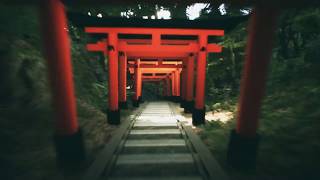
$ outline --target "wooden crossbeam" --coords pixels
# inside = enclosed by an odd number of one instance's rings
[[[183,68],[183,65],[182,64],[176,65],[172,65],[168,64],[167,66],[166,64],[160,65],[146,64],[142,64],[141,63],[140,68]],[[135,67],[135,66],[134,64],[130,64],[127,66],[131,67]]]
[[[85,30],[86,33],[99,34],[117,33],[118,34],[132,34],[139,35],[137,34],[144,35],[157,35],[155,34],[162,35],[190,35],[201,36],[199,35],[208,36],[223,36],[224,34],[224,30],[217,30],[197,29],[189,29],[169,28],[133,28],[105,27],[86,27]]]

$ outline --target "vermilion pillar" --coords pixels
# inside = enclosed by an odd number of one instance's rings
[[[178,68],[175,72],[175,79],[176,83],[175,81],[176,91],[176,95],[179,101],[180,97],[180,91],[181,93],[180,88],[181,83],[180,85],[180,80],[181,76],[180,78],[180,72]]]
[[[137,59],[135,64],[134,73],[134,83],[135,93],[133,99],[133,106],[135,107],[139,107],[139,103],[140,89],[141,79],[140,66],[139,68],[140,64],[140,59]]]
[[[109,89],[108,98],[109,105],[108,114],[108,122],[109,124],[113,124],[115,125],[120,124],[120,113],[118,101],[119,100],[118,95],[118,51],[117,46],[118,38],[116,33],[109,33],[108,36],[108,48],[107,46],[108,54],[108,60],[109,74],[109,78],[108,91]]]
[[[196,87],[195,104],[194,109],[192,115],[193,125],[205,124],[205,101],[204,103],[205,97],[205,84],[206,66],[206,62],[207,54],[206,50],[207,42],[207,37],[203,35],[200,35],[199,38],[200,52],[199,50],[197,61],[197,68]]]
[[[188,113],[192,112],[194,104],[193,98],[194,88],[194,55],[192,54],[190,54],[188,58],[188,60],[186,64],[186,80],[187,78],[186,85],[186,99],[185,112]]]
[[[176,95],[176,90],[175,81],[176,83],[175,79],[175,75],[174,71],[172,71],[171,76],[171,87],[172,97],[173,99],[171,100],[174,100],[174,98]]]
[[[140,66],[139,64],[138,73],[138,91],[139,89],[138,94],[138,99],[139,103],[143,103],[142,96],[143,86],[142,75],[142,71],[140,67]]]
[[[142,76],[141,69],[140,67],[140,77],[139,75],[140,78],[139,83],[140,81],[139,88],[139,103],[143,103],[144,102],[142,98],[143,88],[144,81],[143,83],[142,78],[141,74]]]
[[[186,67],[187,59],[183,59],[182,62],[183,62],[182,65],[183,66],[182,69],[181,74],[180,72],[181,76],[181,89],[180,87],[181,94],[180,92],[181,96],[181,100],[180,105],[181,108],[185,108],[185,106],[186,98],[185,100],[186,94],[186,79],[187,81],[186,76]]]
[[[68,34],[68,28],[64,6],[59,0],[48,0],[42,2],[40,9],[40,14],[43,38],[44,40],[44,51],[48,67],[49,78],[51,85],[53,105],[55,112],[55,120],[54,124],[55,128],[55,134],[54,139],[56,147],[57,156],[59,164],[63,165],[71,163],[77,163],[85,158],[84,143],[83,145],[82,134],[79,128],[77,117],[76,104],[72,71],[70,44]]]
[[[266,77],[267,77],[267,67],[271,57],[273,40],[276,23],[277,13],[275,8],[261,7],[255,8],[252,15],[249,27],[249,34],[247,42],[246,55],[240,90],[240,97],[238,106],[237,125],[236,129],[232,131],[228,151],[228,162],[233,166],[242,168],[245,167],[253,167],[255,166],[259,136],[257,135],[258,121],[262,98],[264,93]]]
[[[120,52],[119,55],[120,55],[119,58],[119,107],[123,109],[127,109],[128,108],[127,101],[126,91],[127,79],[127,57],[124,52]]]

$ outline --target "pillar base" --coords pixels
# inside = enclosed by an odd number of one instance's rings
[[[128,105],[127,101],[123,102],[119,102],[119,108],[122,109],[128,109]]]
[[[180,108],[185,108],[186,102],[185,100],[181,98],[180,103]]]
[[[137,107],[135,108],[139,107],[139,100],[132,100],[132,103],[133,107]]]
[[[176,97],[175,101],[176,103],[180,103],[182,99],[181,100],[181,96],[174,96]]]
[[[141,96],[140,96],[138,100],[140,104],[141,103],[144,103],[144,101]]]
[[[83,162],[85,161],[85,148],[83,138],[82,131],[80,128],[76,133],[69,135],[55,135],[54,137],[54,141],[56,153],[57,162],[60,167],[78,166],[79,165]]]
[[[205,108],[203,109],[198,109],[194,108],[192,114],[192,124],[195,126],[203,124],[205,124]]]
[[[185,101],[184,113],[192,113],[194,108],[194,101]]]
[[[113,110],[115,111],[108,110],[107,119],[109,124],[112,125],[119,125],[120,123],[120,110]]]
[[[258,134],[254,137],[244,137],[240,135],[234,130],[231,131],[231,132],[227,155],[227,162],[233,167],[241,169],[254,169],[256,166],[256,162],[258,147],[260,139],[260,137]]]
[[[172,101],[176,103],[182,102],[181,101],[181,97],[179,96],[171,96]]]

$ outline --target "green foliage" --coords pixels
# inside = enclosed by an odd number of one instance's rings
[[[0,140],[5,146],[0,149],[0,166],[3,173],[0,175],[0,179],[64,179],[57,168],[55,162],[55,157],[54,148],[52,142],[54,132],[54,116],[51,105],[51,94],[47,77],[46,61],[41,52],[41,45],[38,21],[37,7],[9,6],[0,5],[0,82],[1,86],[0,91]],[[107,102],[106,94],[108,93],[105,80],[107,79],[105,68],[101,58],[88,53],[85,49],[86,38],[82,31],[70,25],[69,31],[71,35],[72,49],[72,58],[78,109],[78,117],[80,125],[84,125],[83,128],[89,156],[91,156],[104,144],[112,130],[106,124],[106,116],[100,110],[105,109]],[[101,79],[97,77],[106,77]]]
[[[226,161],[226,155],[229,133],[235,126],[234,119],[226,124],[222,124],[215,122],[210,122],[202,128],[201,136],[211,149],[219,161],[232,176],[242,179],[261,179],[262,177],[301,178],[314,178],[320,176],[316,174],[319,166],[319,159],[317,155],[320,150],[319,135],[319,125],[320,113],[319,109],[320,103],[318,99],[320,98],[320,77],[319,72],[320,66],[319,56],[320,38],[319,34],[320,12],[318,8],[299,10],[290,9],[283,12],[279,22],[279,28],[276,35],[277,40],[274,47],[272,55],[272,60],[269,67],[269,75],[267,81],[266,97],[263,102],[261,111],[259,131],[262,137],[259,151],[258,164],[256,172],[236,172],[227,168]],[[227,110],[233,112],[229,107],[235,106],[239,90],[239,82],[242,69],[242,62],[244,58],[246,37],[244,25],[240,25],[243,27],[236,29],[225,37],[223,41],[224,51],[220,60],[215,60],[208,68],[207,92],[209,97],[207,102],[213,111],[220,109]],[[233,58],[236,59],[235,74],[230,81]],[[230,104],[228,107],[223,104]]]
[[[211,54],[208,59],[207,78],[206,80],[207,102],[209,106],[218,102],[221,102],[229,99],[233,99],[238,92],[240,82],[240,78],[244,56],[244,52],[246,39],[246,23],[242,23],[244,24],[239,24],[237,28],[233,31],[225,35],[220,43],[221,46],[223,46],[223,52],[220,54]]]

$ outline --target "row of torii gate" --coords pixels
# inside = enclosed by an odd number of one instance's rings
[[[193,125],[203,124],[205,120],[205,103],[204,105],[205,91],[206,59],[208,53],[216,53],[221,52],[222,48],[216,44],[208,44],[208,36],[224,36],[224,30],[184,29],[146,28],[85,27],[85,32],[92,34],[105,34],[106,40],[100,41],[94,44],[88,44],[86,48],[90,51],[96,51],[101,52],[108,57],[109,80],[108,81],[109,99],[108,122],[111,124],[120,124],[119,106],[126,107],[127,102],[126,91],[127,84],[126,82],[128,67],[130,74],[134,74],[134,82],[135,94],[133,98],[134,106],[138,107],[142,94],[142,82],[147,81],[157,81],[161,80],[163,83],[163,89],[166,89],[164,96],[171,96],[175,99],[181,99],[183,107],[186,107],[186,112],[192,112],[193,116]],[[122,39],[118,38],[118,34],[133,35],[151,35],[151,39]],[[197,36],[199,40],[185,40],[176,38],[173,40],[160,38],[167,35],[182,36]],[[195,84],[196,88],[194,98],[194,85],[193,81],[196,74]],[[196,61],[196,72],[195,74],[194,65]]]
[[[108,56],[109,76],[109,124],[119,124],[119,104],[125,104],[127,100],[126,93],[126,74],[127,68],[135,77],[135,91],[134,100],[138,103],[141,93],[141,82],[160,78],[167,89],[166,95],[179,96],[180,90],[182,99],[188,104],[194,100],[193,124],[200,124],[204,122],[204,103],[206,64],[207,53],[218,53],[222,48],[215,44],[208,44],[207,36],[223,36],[223,30],[185,29],[177,29],[171,28],[167,29],[147,28],[87,27],[86,32],[92,34],[105,34],[105,40],[86,46],[91,51],[99,51]],[[55,113],[55,144],[58,161],[63,164],[76,163],[84,159],[85,152],[81,130],[78,123],[72,70],[70,46],[66,15],[63,3],[58,0],[48,0],[42,1],[41,12],[41,24],[44,43],[44,50],[48,65],[49,78],[51,83]],[[235,166],[250,166],[254,165],[259,138],[257,133],[259,112],[264,89],[268,62],[271,57],[273,35],[276,25],[277,11],[265,6],[257,6],[253,11],[249,27],[249,32],[239,101],[236,128],[231,133],[228,151],[228,161]],[[161,34],[178,35],[194,35],[198,37],[196,41],[176,40],[166,40],[161,38]],[[147,40],[137,39],[118,39],[119,34],[151,34],[152,38]],[[154,64],[148,64],[143,61],[155,58]],[[148,74],[152,73],[151,77],[147,77],[144,73]],[[195,86],[195,97],[193,90]],[[180,88],[180,79],[182,88]]]

